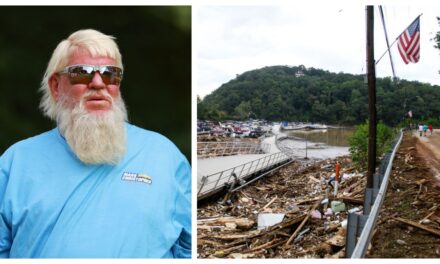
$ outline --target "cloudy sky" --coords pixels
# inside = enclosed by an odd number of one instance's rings
[[[195,65],[196,94],[203,97],[243,72],[268,66],[281,65],[314,67],[334,72],[361,74],[366,73],[366,38],[365,5],[320,5],[318,9],[315,5],[302,5],[217,6],[213,5],[207,6],[199,5],[194,9]],[[440,14],[440,4],[436,6],[411,6],[403,5],[397,6],[387,5],[383,6],[390,44],[401,34],[417,16],[422,13],[421,20],[421,57],[419,63],[405,65],[397,51],[397,43],[391,48],[397,77],[440,85],[440,51],[433,47],[435,43],[431,40],[440,29],[436,19]],[[379,9],[375,6],[375,55],[376,61],[387,50],[382,23],[379,14]],[[388,53],[377,64],[376,77],[392,76]]]

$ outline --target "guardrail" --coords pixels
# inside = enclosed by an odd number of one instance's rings
[[[373,188],[367,188],[365,192],[364,201],[364,215],[358,215],[354,213],[349,213],[347,226],[346,249],[346,256],[352,258],[362,258],[364,257],[372,236],[377,218],[385,196],[395,154],[403,138],[403,132],[401,129],[399,139],[395,143],[392,152],[384,157],[380,167],[378,173],[374,175]]]
[[[207,158],[223,156],[227,156],[241,154],[257,154],[268,153],[270,150],[270,144],[263,143],[243,142],[236,142],[230,141],[232,142],[197,142],[197,158]]]
[[[244,179],[251,175],[286,162],[290,161],[291,157],[287,154],[282,152],[278,152],[273,154],[265,156],[261,158],[238,166],[209,175],[203,176],[201,180],[201,184],[198,191],[197,198],[200,199],[205,197],[219,189],[229,185],[235,185],[239,181]]]

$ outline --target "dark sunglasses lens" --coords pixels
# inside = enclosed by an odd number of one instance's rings
[[[105,66],[107,67],[103,67],[100,71],[101,77],[104,83],[109,84],[118,84],[121,82],[122,78],[122,71],[120,68],[111,66]]]
[[[86,84],[90,83],[93,78],[93,68],[89,66],[75,66],[68,69],[69,77],[70,82],[73,84]]]
[[[71,84],[88,84],[92,81],[95,72],[93,67],[85,65],[77,65],[79,66],[74,66],[68,69],[69,77]],[[120,84],[122,77],[122,69],[112,66],[105,66],[100,68],[99,72],[102,79],[105,84]]]

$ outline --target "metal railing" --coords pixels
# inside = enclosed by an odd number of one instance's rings
[[[403,137],[403,131],[400,129],[400,135],[394,146],[393,151],[389,154],[385,156],[379,169],[378,175],[375,175],[374,179],[373,188],[369,189],[366,189],[364,200],[364,215],[357,215],[354,213],[349,213],[348,219],[346,245],[346,256],[353,258],[362,258],[364,257],[372,236],[377,218],[381,207],[384,200],[392,167],[392,165],[395,155]]]
[[[229,142],[197,142],[197,158],[206,158],[223,156],[227,156],[241,154],[257,154],[268,153],[270,150],[270,144],[262,143],[263,144],[251,142]]]
[[[288,154],[282,152],[278,152],[247,163],[225,170],[209,175],[202,177],[200,186],[197,195],[198,199],[206,196],[210,193],[229,184],[233,184],[237,181],[260,171],[262,171],[268,168],[291,160],[291,158]]]

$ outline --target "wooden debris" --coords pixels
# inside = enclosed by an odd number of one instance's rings
[[[270,248],[280,242],[283,239],[275,239],[271,241],[264,244],[248,250],[246,250],[242,253],[249,253],[257,251],[261,249],[266,249]],[[283,241],[284,243],[284,240]]]
[[[296,202],[297,205],[299,205],[312,202],[315,201],[323,199],[321,198],[318,197],[318,198],[307,199],[299,201]]]
[[[333,162],[325,161],[320,161],[315,164],[311,163],[306,166],[299,164],[293,164],[281,169],[271,177],[264,178],[249,185],[230,196],[226,203],[215,202],[198,207],[198,257],[203,258],[289,258],[302,256],[307,257],[329,257],[340,248],[326,243],[329,237],[344,236],[344,231],[341,227],[340,222],[347,218],[347,212],[343,211],[338,214],[327,215],[321,219],[311,219],[310,214],[313,208],[323,214],[333,198],[329,198],[328,204],[320,204],[329,186],[320,177],[328,178],[332,172]],[[258,231],[257,225],[252,223],[257,221],[260,212],[280,213],[285,215],[282,222]],[[350,188],[352,192],[363,189],[366,181],[363,177],[353,177],[341,182],[341,191]],[[347,199],[356,203],[346,202],[348,209],[354,207],[362,197],[363,193],[358,196],[351,196]],[[240,220],[249,224],[250,229],[239,229]],[[286,249],[286,241],[291,240],[287,251]],[[323,168],[323,164],[331,165],[329,169]]]
[[[257,234],[254,234],[256,233],[250,233],[248,234],[234,234],[218,235],[214,235],[210,237],[213,238],[223,240],[231,240],[242,239],[252,237]],[[257,232],[258,235],[259,232]]]
[[[201,239],[197,239],[197,243],[200,244],[208,244],[217,246],[221,246],[222,244],[218,242],[209,240]]]
[[[321,184],[321,181],[320,180],[315,178],[314,176],[310,175],[309,178],[310,179],[316,183]]]
[[[221,218],[208,219],[198,220],[198,229],[199,227],[199,222],[200,224],[204,224],[206,225],[200,225],[200,229],[201,228],[209,229],[207,225],[205,224],[220,225],[221,225],[225,226],[232,223],[236,225],[236,227],[240,229],[247,230],[251,228],[255,225],[255,221],[245,218],[224,217],[219,217]]]
[[[440,231],[435,230],[427,227],[425,226],[409,220],[397,217],[394,219],[406,224],[413,226],[428,232],[438,236],[440,236]]]
[[[343,200],[343,202],[347,203],[363,205],[364,202],[363,199],[354,198],[345,196],[338,196],[337,198],[341,200]]]
[[[300,225],[291,236],[287,242],[286,242],[285,246],[288,246],[296,236],[301,230],[302,228],[310,217],[311,216],[311,212],[313,211],[319,206],[322,199],[322,197],[318,197],[316,202],[309,211],[306,217],[302,222]]]
[[[429,219],[434,213],[435,215],[435,211],[433,211],[430,213],[422,219],[419,221],[419,225],[420,224],[425,220]]]
[[[217,251],[214,254],[215,257],[223,257],[228,254],[232,252],[242,248],[246,246],[247,245],[241,245],[233,247],[223,250]]]
[[[335,246],[341,247],[345,246],[345,236],[343,236],[338,234],[325,241],[325,243]]]
[[[340,223],[336,224],[330,224],[329,226],[325,227],[320,227],[316,228],[316,232],[319,234],[331,233],[337,231],[338,229],[341,225]]]
[[[263,210],[268,207],[276,200],[277,200],[278,197],[276,195],[270,202],[265,205],[262,209]]]
[[[321,243],[319,246],[314,249],[314,253],[315,252],[320,255],[324,255],[329,254],[332,252],[332,248],[331,245],[330,245],[326,243]]]

